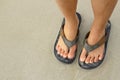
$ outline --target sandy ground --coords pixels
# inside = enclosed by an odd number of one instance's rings
[[[119,80],[120,76],[119,67],[120,69],[120,46],[119,48],[120,42],[120,10],[120,0],[118,3],[110,19],[112,23],[112,28],[109,41],[106,58],[105,59],[102,65],[101,65],[97,68],[93,70],[87,70],[81,69],[78,65],[78,61],[77,63],[79,53],[80,53],[81,48],[83,39],[85,35],[89,30],[93,19],[93,15],[90,0],[79,0],[78,4],[78,8],[77,11],[81,13],[82,17],[82,22],[80,30],[81,30],[80,34],[81,34],[79,43],[79,48],[78,52],[77,57],[73,64],[67,65],[60,62],[54,57],[53,50],[54,43],[60,27],[61,23],[63,17],[58,8],[55,2],[55,0],[0,0],[0,80]]]

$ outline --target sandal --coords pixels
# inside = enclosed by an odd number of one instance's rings
[[[56,51],[56,46],[58,42],[59,36],[61,36],[64,42],[68,48],[68,52],[72,46],[76,44],[77,44],[79,37],[79,29],[81,22],[81,15],[78,13],[76,13],[78,17],[79,20],[78,31],[76,38],[72,41],[70,41],[67,39],[66,38],[64,32],[63,28],[64,30],[65,20],[64,18],[63,21],[58,35],[54,46],[54,54],[57,59],[62,62],[68,64],[72,63],[75,59],[76,55],[77,49],[76,49],[74,58],[70,59],[68,58],[64,58],[58,54],[57,49]]]
[[[99,42],[94,45],[90,45],[88,44],[87,39],[89,35],[90,32],[87,33],[84,41],[84,44],[83,49],[84,47],[87,52],[87,53],[86,57],[89,53],[90,52],[101,46],[101,45],[105,43],[104,52],[103,56],[104,56],[101,61],[100,59],[98,62],[89,63],[87,64],[84,62],[82,62],[79,60],[80,58],[81,53],[80,53],[78,61],[79,66],[85,69],[92,69],[98,67],[103,61],[104,60],[107,48],[107,45],[108,41],[111,28],[111,23],[109,20],[105,30],[105,36],[104,36],[98,41]],[[81,51],[82,53],[82,50]]]

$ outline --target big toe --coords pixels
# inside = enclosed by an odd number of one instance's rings
[[[69,60],[70,59],[73,59],[75,55],[76,47],[76,45],[74,45],[74,46],[70,48],[68,55]]]
[[[80,57],[80,61],[83,62],[85,61],[86,57],[86,53],[85,49],[83,49],[81,54]]]

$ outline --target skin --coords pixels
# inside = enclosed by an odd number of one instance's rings
[[[77,16],[76,15],[77,1],[78,0],[68,0],[70,1],[66,0],[56,0],[57,3],[62,13],[65,18],[66,22],[64,28],[64,32],[67,39],[71,41],[75,39],[77,33],[78,25],[79,22]],[[71,46],[69,53],[68,50],[68,48],[67,47],[63,41],[61,37],[60,36],[58,43],[56,47],[56,49],[60,55],[64,57],[64,58],[68,57],[69,58],[73,58],[74,57],[74,53],[76,49],[76,45],[75,44],[72,48]]]
[[[90,34],[88,38],[88,43],[91,45],[93,45],[97,43],[105,34],[105,29],[107,22],[109,19],[113,11],[118,0],[91,0],[94,16],[94,21],[93,19],[92,25],[90,30]],[[77,33],[78,25],[79,21],[76,15],[77,1],[78,0],[56,0],[57,3],[62,13],[65,18],[66,22],[64,28],[64,32],[67,39],[71,41],[75,39]],[[80,61],[87,62],[85,63],[90,63],[97,62],[97,61],[102,59],[103,57],[104,48],[104,44],[102,45],[98,48],[90,52],[90,53],[87,57],[86,55],[86,51],[83,47],[82,53],[80,57]],[[71,47],[69,52],[68,53],[68,49],[67,47],[63,41],[61,37],[59,37],[59,40],[57,44],[56,49],[58,51],[58,55],[59,54],[65,58],[66,58],[66,57],[70,59],[74,57],[76,48],[77,46],[75,45]]]

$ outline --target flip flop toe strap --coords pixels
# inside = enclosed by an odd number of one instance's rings
[[[72,41],[68,40],[65,36],[64,31],[62,26],[60,30],[60,35],[62,38],[65,44],[68,48],[69,49],[74,45],[76,44],[79,38],[79,28],[78,31],[76,38]]]
[[[103,36],[96,44],[92,45],[88,44],[87,39],[90,32],[88,32],[86,36],[87,36],[84,42],[84,48],[86,49],[87,53],[88,53],[96,49],[102,45],[102,44],[106,42],[107,38],[107,35]]]

